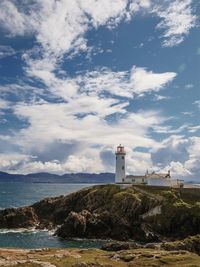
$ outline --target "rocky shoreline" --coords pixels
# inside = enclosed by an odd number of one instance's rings
[[[14,266],[23,267],[27,266],[36,267],[40,266],[45,267],[66,266],[75,267],[150,266],[200,266],[200,189],[175,189],[160,187],[132,186],[124,189],[117,185],[98,185],[90,188],[86,188],[66,196],[61,196],[42,200],[30,206],[18,208],[6,209],[0,211],[0,229],[29,229],[33,228],[54,230],[54,234],[60,237],[68,239],[73,238],[102,239],[119,240],[107,243],[102,246],[102,250],[94,249],[57,249],[19,250],[0,249],[0,266]]]
[[[125,241],[132,240],[143,242],[160,242],[164,240],[171,240],[182,239],[192,235],[196,235],[200,233],[200,190],[196,191],[186,191],[178,189],[138,186],[133,186],[123,189],[116,185],[99,185],[84,189],[66,196],[62,196],[44,199],[30,206],[15,209],[11,208],[0,211],[0,228],[14,229],[21,228],[29,228],[34,227],[38,229],[57,229],[54,234],[64,238],[112,239]]]

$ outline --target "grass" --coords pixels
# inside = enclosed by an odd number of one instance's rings
[[[10,266],[18,267],[39,267],[46,266],[38,263],[41,262],[45,262],[57,267],[88,267],[121,267],[130,266],[146,267],[144,266],[152,267],[169,266],[169,267],[173,266],[174,267],[178,266],[185,267],[200,267],[200,257],[195,254],[189,252],[183,251],[169,251],[149,249],[136,249],[128,250],[117,252],[108,252],[96,249],[59,249],[50,249],[46,251],[30,251],[22,250],[18,253],[15,251],[9,252],[9,248],[5,253],[5,249],[2,254],[0,249],[0,257],[1,259],[3,254],[5,259],[6,253],[10,261],[18,261],[18,264],[14,265],[11,264]],[[20,263],[20,260],[32,260],[33,262]],[[5,265],[8,267],[10,265]]]

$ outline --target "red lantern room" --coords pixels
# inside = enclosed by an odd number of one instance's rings
[[[117,147],[117,152],[116,150],[115,154],[121,154],[125,155],[126,153],[123,145],[122,147],[121,144]]]

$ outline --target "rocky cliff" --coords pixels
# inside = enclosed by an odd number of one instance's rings
[[[76,237],[83,238],[97,238],[106,239],[110,238],[120,240],[134,239],[138,241],[159,241],[165,239],[175,239],[184,238],[190,235],[195,235],[200,233],[200,190],[195,192],[182,189],[175,189],[156,187],[134,186],[124,189],[117,185],[99,185],[93,187],[84,189],[66,196],[62,196],[51,198],[47,198],[28,207],[24,207],[16,209],[7,209],[0,211],[0,228],[23,228],[36,227],[41,229],[46,228],[52,229],[56,228],[56,235],[66,238]]]

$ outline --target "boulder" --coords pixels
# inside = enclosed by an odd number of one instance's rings
[[[56,233],[60,236],[64,238],[71,237],[84,237],[84,235],[86,228],[86,216],[85,218],[82,214],[74,212],[71,212],[68,216],[63,225],[58,229]]]
[[[127,242],[110,242],[105,244],[104,244],[101,249],[107,251],[115,251],[126,250],[130,249],[130,244]]]

